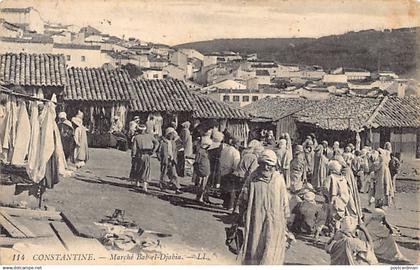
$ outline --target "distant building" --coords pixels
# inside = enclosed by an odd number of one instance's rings
[[[19,26],[6,21],[4,19],[0,18],[0,36],[3,37],[7,37],[18,38],[23,36],[24,30],[21,26],[20,28]]]
[[[233,72],[236,79],[246,80],[257,77],[256,76],[256,71],[252,69],[246,69],[246,67],[243,67],[241,66]]]
[[[343,74],[325,74],[322,79],[323,82],[326,83],[347,83],[347,76]]]
[[[217,55],[204,55],[203,60],[203,65],[204,67],[213,65],[217,64]]]
[[[188,60],[188,56],[182,52],[180,51],[175,51],[169,54],[169,62],[174,65],[175,65],[184,70],[188,69],[187,68]]]
[[[163,44],[153,44],[151,47],[151,48],[150,52],[156,55],[162,56],[164,57],[168,57],[170,53],[174,51],[174,49],[167,45]]]
[[[163,79],[163,71],[162,69],[150,68],[143,68],[142,70],[143,74],[141,76],[142,79]]]
[[[256,71],[258,77],[258,73],[259,71],[261,75],[262,74],[261,71],[266,72],[268,72],[268,76],[272,77],[276,77],[277,75],[278,69],[278,65],[274,63],[270,64],[264,64],[258,63],[256,64],[252,64],[250,65],[250,69],[252,69]]]
[[[163,75],[165,78],[169,77],[175,79],[182,80],[186,80],[186,71],[178,66],[177,66],[173,64],[169,64],[163,68]]]
[[[0,17],[6,21],[24,28],[25,30],[34,31],[38,33],[44,33],[44,22],[41,17],[38,11],[31,7],[26,8],[0,8]]]
[[[299,97],[296,95],[291,95],[282,93],[275,89],[254,90],[248,89],[219,89],[215,91],[208,94],[208,96],[216,100],[221,101],[233,103],[241,107],[266,97],[281,97],[285,98],[292,97]]]
[[[267,85],[271,84],[271,78],[270,74],[268,70],[256,70],[256,76],[258,80],[258,85]]]
[[[63,44],[57,43],[53,45],[53,53],[58,54],[64,54],[65,56],[67,65],[71,67],[101,67],[106,62],[102,57],[101,53],[100,46],[96,46],[77,44]]]
[[[18,53],[22,52],[29,53],[41,54],[46,53],[52,53],[53,49],[53,42],[52,38],[47,37],[43,35],[37,34],[26,34],[23,36],[18,38],[10,37],[0,37],[0,53],[4,53],[9,52],[14,53]]]
[[[347,80],[349,81],[354,80],[365,80],[372,76],[371,75],[370,71],[364,69],[358,68],[345,68],[341,67],[332,71],[331,74],[337,75],[339,74],[343,74],[347,76]]]
[[[220,89],[245,89],[247,88],[246,85],[231,79],[227,79],[222,81],[221,81],[203,88],[201,89],[204,91],[210,91]]]
[[[185,55],[187,55],[188,58],[196,58],[202,61],[204,60],[204,55],[198,51],[194,49],[187,49],[183,48],[178,50]]]

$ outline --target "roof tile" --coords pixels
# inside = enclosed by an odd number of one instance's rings
[[[1,84],[6,85],[31,86],[63,86],[67,83],[66,78],[65,61],[63,55],[43,54],[31,54],[21,53],[17,54],[13,53],[8,53],[4,54],[0,54],[0,80]]]
[[[130,91],[132,85],[127,71],[118,69],[116,70],[107,70],[100,68],[84,68],[72,67],[68,69],[69,84],[65,89],[65,100],[96,101],[128,101],[131,97],[128,95],[122,95],[119,93],[126,93]]]

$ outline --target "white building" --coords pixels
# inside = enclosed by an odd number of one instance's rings
[[[371,77],[371,73],[368,71],[363,69],[349,68],[345,68],[343,69],[345,76],[346,74],[347,78],[349,81],[354,80],[364,80],[370,77]]]
[[[211,91],[219,89],[245,89],[247,88],[246,85],[231,79],[227,79],[213,84],[206,87],[202,88],[203,91]]]
[[[220,89],[208,94],[208,96],[218,101],[231,102],[242,107],[263,98],[268,97],[294,98],[299,97],[294,94],[287,94],[281,93],[275,89],[264,89],[258,90],[252,89]]]
[[[179,49],[179,51],[186,55],[187,55],[188,58],[196,58],[202,61],[204,60],[204,55],[198,51],[194,49],[189,49],[181,48],[183,49]]]
[[[38,11],[31,7],[26,8],[0,8],[0,18],[1,18],[13,24],[17,25],[26,29],[27,30],[34,31],[38,33],[44,33],[44,22],[41,17]]]
[[[322,79],[323,83],[347,83],[347,76],[343,74],[325,74]]]
[[[150,68],[143,68],[142,70],[143,74],[140,76],[144,79],[162,79],[164,78],[163,73],[164,72],[160,69]]]
[[[64,54],[65,56],[67,65],[71,67],[100,67],[107,62],[105,60],[101,55],[100,46],[96,46],[77,44],[63,44],[57,43],[53,45],[53,54]]]
[[[53,49],[53,39],[42,36],[35,36],[33,37],[24,37],[20,38],[6,37],[0,37],[0,53],[4,53],[9,52],[18,53],[22,52],[39,54],[46,53],[52,53]]]

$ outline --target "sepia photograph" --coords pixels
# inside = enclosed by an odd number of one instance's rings
[[[103,267],[208,265],[213,266],[270,265],[307,266],[368,265],[389,269],[417,269],[420,264],[420,70],[420,1],[408,0],[131,0],[0,0],[0,264],[3,269],[37,269],[68,266]]]

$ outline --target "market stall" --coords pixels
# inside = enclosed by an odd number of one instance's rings
[[[131,80],[127,72],[123,70],[110,70],[102,68],[78,68],[72,67],[67,70],[69,83],[65,88],[64,102],[65,104],[65,110],[70,119],[80,111],[83,112],[83,120],[84,124],[88,130],[88,144],[92,147],[107,147],[116,145],[116,140],[110,132],[111,127],[114,116],[118,118],[124,128],[126,126],[127,108],[131,98],[132,86]]]

